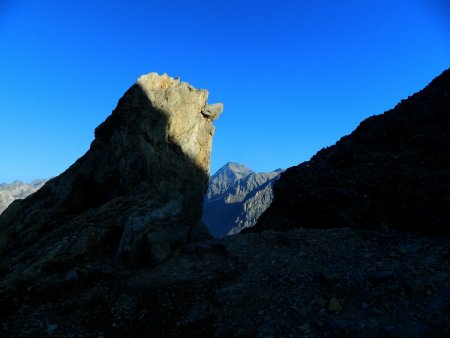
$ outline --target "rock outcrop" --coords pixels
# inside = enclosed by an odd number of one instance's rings
[[[209,174],[210,156],[214,127],[212,123],[222,111],[222,104],[207,105],[208,91],[196,89],[189,84],[168,76],[152,73],[140,77],[119,101],[114,111],[95,131],[95,137],[88,152],[61,175],[48,181],[40,190],[26,199],[12,203],[0,218],[0,265],[15,275],[64,274],[74,271],[78,274],[87,273],[94,268],[110,269],[113,261],[117,264],[127,266],[157,264],[167,257],[174,248],[190,241],[208,236],[206,229],[200,222],[203,196],[207,188]]]
[[[272,201],[272,185],[282,170],[279,169],[269,173],[255,173],[243,165],[237,163],[229,162],[221,168],[211,177],[208,189],[204,199],[203,212],[202,220],[207,226],[211,234],[216,237],[220,237],[237,233],[243,229],[254,225],[261,214],[265,211]]]
[[[0,215],[15,199],[23,199],[27,197],[42,187],[46,180],[35,180],[30,183],[25,183],[21,181],[15,181],[9,184],[5,183],[0,184]]]
[[[344,137],[333,146],[321,150],[311,160],[286,170],[274,186],[274,201],[262,216],[252,231],[277,228],[284,229],[303,227],[330,228],[334,227],[375,228],[383,227],[426,232],[450,233],[450,70],[446,70],[423,90],[400,102],[395,108],[380,115],[371,117],[362,122],[354,132]]]

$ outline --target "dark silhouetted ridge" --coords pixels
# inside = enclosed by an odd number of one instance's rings
[[[335,145],[321,150],[310,160],[285,171],[274,186],[274,201],[250,231],[258,231],[266,229],[287,229],[299,227],[330,228],[336,227],[375,228],[383,226],[406,230],[414,230],[428,232],[450,232],[450,70],[446,70],[429,84],[426,88],[397,104],[395,108],[380,115],[367,118],[349,135],[342,138]]]

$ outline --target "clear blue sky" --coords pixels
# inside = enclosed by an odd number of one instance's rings
[[[108,116],[125,90],[142,74],[154,71],[180,77],[193,85],[210,90],[210,103],[224,101],[225,111],[217,122],[212,155],[212,173],[228,161],[240,162],[257,171],[269,171],[281,167],[285,168],[309,159],[314,153],[352,131],[362,119],[392,108],[399,100],[419,90],[450,65],[450,6],[447,0],[246,1],[95,1],[0,0],[0,183],[17,179],[28,180],[58,175],[86,151],[92,141],[94,128]]]

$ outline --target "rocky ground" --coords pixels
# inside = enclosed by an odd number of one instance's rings
[[[363,337],[444,337],[450,335],[450,237],[417,236],[390,231],[354,231],[343,228],[326,230],[296,229],[285,232],[269,231],[251,234],[240,234],[221,239],[203,241],[185,246],[160,265],[152,269],[116,272],[98,265],[64,272],[52,281],[34,282],[25,278],[17,279],[12,290],[1,294],[0,315],[4,336],[99,337],[136,337],[143,336],[166,337],[328,337],[342,336]]]

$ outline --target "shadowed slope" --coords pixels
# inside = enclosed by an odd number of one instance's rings
[[[298,227],[309,227],[326,228],[351,226],[356,228],[369,227],[391,226],[396,228],[432,232],[450,232],[450,70],[446,70],[423,90],[398,104],[395,108],[381,115],[371,117],[362,122],[354,132],[344,137],[333,146],[321,150],[311,160],[286,170],[274,186],[274,201],[251,231],[267,229],[286,229]]]

